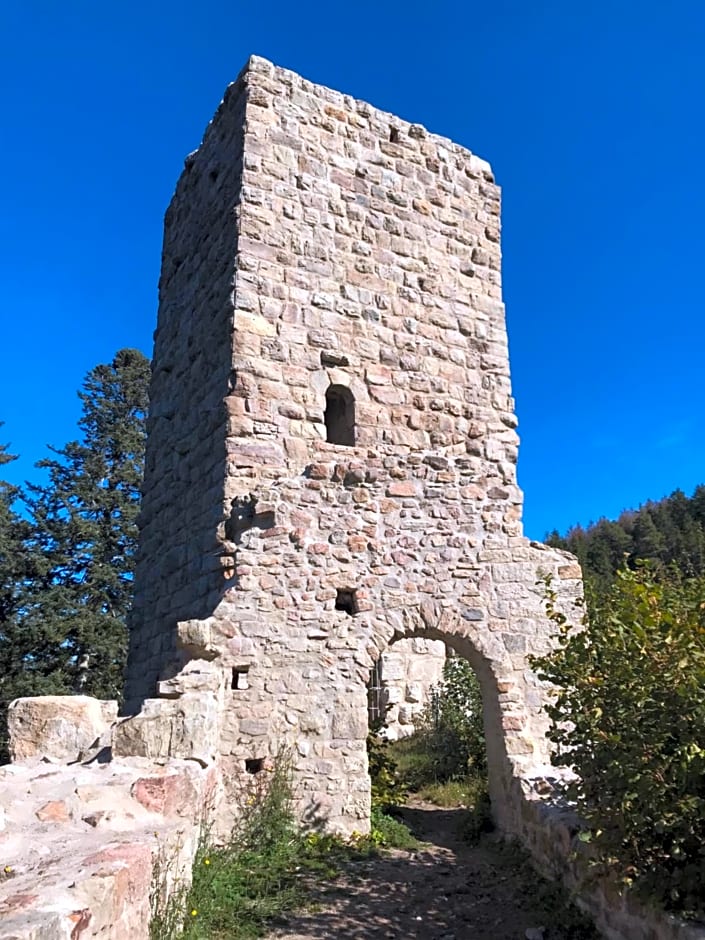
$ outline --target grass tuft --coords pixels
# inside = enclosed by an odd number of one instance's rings
[[[265,935],[269,924],[297,908],[306,906],[314,883],[335,878],[347,862],[371,856],[386,847],[414,848],[418,843],[404,824],[378,810],[373,811],[371,834],[346,841],[332,835],[301,831],[296,822],[292,806],[290,769],[285,758],[280,758],[271,773],[258,774],[246,799],[246,809],[226,845],[215,845],[207,831],[203,834],[195,858],[190,889],[166,890],[176,880],[168,860],[158,859],[152,893],[152,917],[149,940],[249,940]]]

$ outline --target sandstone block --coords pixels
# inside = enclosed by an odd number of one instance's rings
[[[169,697],[181,694],[185,692],[218,692],[223,682],[223,673],[221,668],[206,660],[191,660],[177,676],[160,682],[158,686],[160,696]]]
[[[219,699],[211,692],[187,692],[177,699],[151,699],[146,701],[140,713],[117,724],[114,730],[113,755],[123,757],[140,756],[154,759],[172,757],[197,760],[204,767],[215,760],[220,726],[220,714]]]
[[[50,801],[37,810],[35,814],[36,818],[41,822],[66,822],[71,817],[66,803],[62,801]]]
[[[23,761],[35,757],[44,757],[63,762],[74,761],[101,741],[117,718],[117,703],[98,700],[87,696],[45,696],[17,699],[11,703],[8,710],[8,728],[10,739],[10,752],[13,761]]]
[[[198,813],[199,808],[196,804],[196,790],[193,783],[188,774],[182,772],[139,778],[133,785],[131,789],[131,796],[149,810],[166,816],[177,815],[192,816]]]

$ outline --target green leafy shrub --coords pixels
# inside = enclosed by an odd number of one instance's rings
[[[426,710],[421,730],[424,737],[436,780],[443,781],[465,777],[469,774],[486,775],[486,750],[484,736],[482,702],[479,683],[473,669],[464,658],[452,657],[446,660],[441,683],[433,689],[430,705]]]
[[[581,837],[593,843],[599,866],[618,874],[621,881],[668,908],[689,915],[705,915],[705,578],[684,580],[673,573],[657,581],[648,569],[620,572],[611,593],[602,601],[592,601],[589,628],[575,633],[555,607],[555,596],[548,586],[548,612],[558,628],[558,647],[551,655],[532,661],[540,676],[558,687],[548,713],[552,720],[550,737],[557,747],[554,763],[573,767],[579,776],[568,792],[589,828]]]
[[[367,838],[372,846],[379,847],[405,849],[413,849],[418,847],[419,843],[406,824],[374,807],[371,814],[371,822],[370,833]]]
[[[399,776],[397,764],[391,753],[391,744],[383,737],[384,718],[380,718],[371,723],[367,738],[368,771],[371,779],[371,796],[372,808],[385,812],[404,802],[407,794],[407,789]]]

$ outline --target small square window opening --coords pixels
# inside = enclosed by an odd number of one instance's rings
[[[336,594],[335,609],[344,612],[352,617],[357,611],[357,606],[356,602],[355,591],[351,589],[338,589]]]
[[[249,666],[237,666],[232,668],[231,685],[231,689],[236,690],[244,690],[249,687],[248,678]]]

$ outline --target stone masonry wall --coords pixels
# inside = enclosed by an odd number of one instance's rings
[[[415,637],[443,641],[472,662],[482,684],[493,802],[499,822],[511,831],[519,821],[509,796],[513,777],[546,758],[542,690],[527,666],[527,653],[546,650],[550,637],[537,578],[552,572],[567,605],[580,589],[580,571],[571,557],[528,542],[521,534],[521,494],[516,482],[517,443],[500,281],[499,192],[488,164],[458,145],[255,57],[228,91],[198,150],[190,156],[167,214],[139,563],[127,695],[134,708],[160,684],[161,696],[187,693],[195,680],[188,663],[209,661],[220,675],[222,706],[213,732],[221,768],[233,787],[285,747],[293,753],[302,816],[339,830],[365,829],[369,812],[366,688],[372,666],[393,641]],[[337,443],[325,421],[330,387],[354,404],[354,444]],[[183,722],[170,698],[160,698],[121,727],[130,747],[160,719]]]
[[[212,611],[219,600],[223,484],[226,462],[227,413],[223,404],[234,382],[230,352],[232,343],[232,282],[238,235],[236,214],[242,187],[243,144],[242,129],[245,118],[245,85],[241,81],[232,86],[216,123],[212,124],[196,156],[187,156],[183,173],[165,219],[162,271],[159,284],[160,302],[150,394],[151,406],[148,422],[149,448],[146,460],[140,528],[140,570],[133,604],[126,696],[128,709],[137,707],[144,695],[155,690],[158,679],[175,666],[175,622]]]
[[[390,741],[411,735],[431,700],[432,690],[441,683],[446,659],[446,647],[444,643],[419,637],[395,643],[381,654],[371,682],[371,693],[374,703],[385,718],[384,736]],[[379,684],[379,693],[374,687]]]

